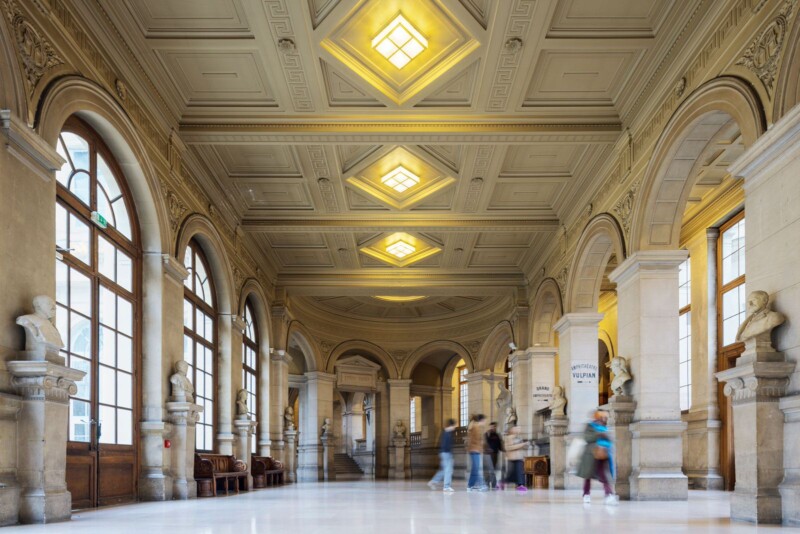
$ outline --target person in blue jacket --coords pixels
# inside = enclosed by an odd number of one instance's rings
[[[443,491],[449,493],[454,491],[451,485],[454,466],[453,448],[455,439],[455,435],[456,423],[454,419],[449,419],[445,428],[440,438],[440,469],[428,483],[428,486],[432,489],[436,489],[438,483],[443,483]]]
[[[605,495],[605,504],[614,505],[618,504],[618,498],[613,492],[610,482],[613,478],[614,474],[613,449],[606,425],[608,416],[607,412],[598,409],[594,416],[594,420],[587,425],[584,434],[586,444],[577,473],[578,476],[584,479],[583,492],[583,502],[587,504],[591,502],[590,492],[592,479],[597,479],[603,484]]]

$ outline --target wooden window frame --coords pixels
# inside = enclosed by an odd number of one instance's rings
[[[688,304],[679,309],[679,318],[688,313],[691,313],[692,309],[692,302],[691,289],[692,285],[691,268],[691,257],[687,257],[686,262],[688,262],[688,272],[687,276],[689,289]],[[694,333],[689,333],[689,358],[688,358],[690,378],[688,385],[689,391],[689,405],[687,409],[682,410],[682,414],[687,414],[691,408],[692,401],[693,397],[691,391],[692,385],[694,381],[691,368],[693,357],[694,356],[692,351],[691,340]],[[679,391],[684,387],[680,385],[680,377],[679,380]],[[690,319],[690,329],[691,327],[691,317]],[[679,367],[681,362],[679,361]]]
[[[246,327],[242,336],[243,342],[243,349],[250,349],[254,351],[255,355],[255,368],[251,367],[246,364],[246,352],[243,350],[242,357],[242,365],[243,373],[248,374],[252,374],[255,378],[256,389],[252,393],[255,400],[255,405],[249,408],[250,413],[255,416],[257,422],[259,419],[258,404],[259,392],[259,374],[258,376],[260,362],[259,353],[259,342],[260,334],[255,316],[254,309],[248,296],[245,302],[245,315],[249,314],[253,322],[253,330],[255,339],[248,338]],[[242,384],[246,390],[246,382]]]
[[[464,371],[467,369],[465,364],[457,367],[456,371],[458,374],[459,381],[458,400],[459,398],[458,407],[458,418],[459,426],[467,426],[469,417],[468,412],[466,415],[466,425],[462,417],[463,412],[464,408],[462,404],[462,396],[461,392],[463,387],[467,387],[467,396],[468,394],[468,380],[462,380],[462,370]]]
[[[212,400],[213,412],[211,421],[212,433],[212,449],[199,449],[196,445],[196,450],[202,452],[215,452],[217,448],[217,441],[214,434],[218,425],[217,419],[219,406],[218,389],[218,360],[217,355],[218,337],[216,303],[216,291],[210,265],[202,248],[196,240],[192,239],[188,242],[186,254],[192,252],[192,269],[190,273],[192,289],[184,285],[184,299],[189,300],[193,307],[192,320],[194,328],[190,329],[184,325],[183,331],[184,335],[192,339],[193,343],[192,347],[194,359],[192,363],[192,383],[197,389],[197,372],[195,343],[199,343],[212,351],[212,387],[213,395]],[[208,278],[212,305],[207,304],[195,291],[195,258],[199,259],[202,263]],[[197,332],[195,307],[212,318],[212,340],[211,344]],[[199,421],[196,425],[202,425]]]

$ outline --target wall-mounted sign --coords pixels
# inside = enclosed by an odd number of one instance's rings
[[[570,373],[571,371],[571,383],[574,385],[598,385],[599,370],[598,363],[590,361],[578,361],[571,364]]]
[[[552,399],[553,387],[551,384],[543,383],[534,383],[532,395],[533,403],[533,410],[535,411],[546,407],[550,405]]]

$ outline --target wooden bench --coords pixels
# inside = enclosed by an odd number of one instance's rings
[[[252,472],[254,488],[264,488],[284,484],[285,470],[282,463],[270,457],[260,456],[252,456]]]
[[[248,479],[247,464],[231,455],[204,453],[196,453],[194,464],[194,477],[198,484],[198,496],[203,497],[216,496],[221,481],[226,495],[232,490],[236,492],[248,490]]]

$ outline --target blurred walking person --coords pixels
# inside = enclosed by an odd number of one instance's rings
[[[489,488],[496,490],[500,489],[498,485],[498,481],[496,472],[498,465],[499,454],[503,449],[503,442],[502,438],[497,431],[497,422],[491,422],[485,436],[484,458],[483,458],[484,476]]]
[[[437,485],[443,483],[443,492],[448,493],[453,492],[452,484],[452,480],[454,465],[453,449],[455,438],[456,421],[453,419],[449,419],[445,428],[440,438],[440,469],[428,483],[428,486],[432,489],[436,489]]]
[[[590,491],[592,478],[602,482],[605,493],[605,505],[618,505],[618,498],[613,492],[610,482],[613,478],[614,472],[612,445],[606,425],[608,416],[607,412],[599,410],[594,414],[594,420],[587,425],[584,434],[584,439],[586,443],[578,470],[577,475],[584,479],[583,492],[583,502],[587,504],[591,503]]]
[[[523,466],[524,450],[527,444],[519,436],[520,428],[514,425],[510,430],[504,444],[504,447],[507,464],[505,483],[511,484],[515,484],[518,492],[522,493],[527,492],[527,488],[524,482],[524,470]]]
[[[468,426],[467,435],[467,451],[469,455],[470,465],[470,473],[467,486],[467,491],[486,491],[487,487],[483,478],[481,471],[481,459],[484,449],[484,444],[485,416],[479,413]]]

